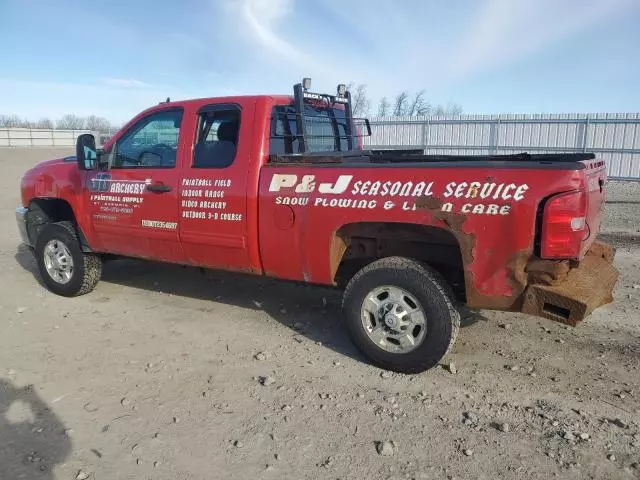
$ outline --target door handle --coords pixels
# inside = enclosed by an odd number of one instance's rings
[[[146,185],[146,189],[153,192],[160,193],[164,193],[168,192],[172,190],[172,187],[169,186],[161,183],[157,183],[153,184]]]

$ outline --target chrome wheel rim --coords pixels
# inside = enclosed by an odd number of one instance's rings
[[[44,264],[47,274],[56,282],[60,284],[66,284],[72,279],[74,270],[74,265],[72,256],[67,246],[61,240],[53,239],[48,242],[44,248]]]
[[[412,294],[401,288],[394,286],[381,286],[369,292],[364,299],[361,310],[361,318],[363,327],[370,340],[383,350],[394,353],[407,353],[417,348],[424,340],[427,329],[426,314],[420,303]]]

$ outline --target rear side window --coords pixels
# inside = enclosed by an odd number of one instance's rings
[[[307,152],[325,152],[348,151],[348,144],[345,113],[343,109],[337,108],[321,107],[305,104],[305,123],[307,146]],[[295,106],[278,106],[273,108],[272,113],[270,147],[270,154],[274,155],[299,153],[299,145]],[[359,143],[356,138],[353,143],[353,149],[359,149]]]
[[[196,142],[194,149],[193,168],[225,168],[233,164],[236,156],[239,135],[241,116],[240,109],[232,105],[223,106],[217,105],[202,108],[198,115],[198,127]]]

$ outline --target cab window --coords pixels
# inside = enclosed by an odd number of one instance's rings
[[[115,146],[115,153],[112,168],[130,169],[137,168],[175,168],[182,115],[182,110],[169,110],[155,113],[142,119],[120,138]]]
[[[225,168],[233,164],[236,156],[240,129],[240,109],[232,105],[211,105],[200,110],[198,116],[198,128],[193,156],[193,168]]]
[[[348,151],[347,123],[344,108],[333,108],[316,106],[305,104],[305,125],[307,145],[307,153]],[[300,153],[300,149],[296,118],[296,110],[294,106],[277,106],[272,109],[270,145],[270,155],[276,155]],[[360,145],[356,138],[353,143],[352,149],[360,150]],[[356,132],[355,123],[352,127],[352,131]]]

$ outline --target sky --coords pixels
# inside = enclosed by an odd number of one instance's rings
[[[0,114],[14,114],[34,120],[43,117],[56,119],[67,113],[102,116],[121,124],[140,111],[163,100],[250,94],[292,94],[292,85],[305,76],[313,78],[313,91],[334,92],[338,83],[366,84],[375,110],[379,99],[406,90],[413,92],[424,89],[426,98],[433,104],[459,103],[465,114],[640,112],[640,0],[117,0],[99,1],[73,0],[0,0]]]

